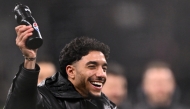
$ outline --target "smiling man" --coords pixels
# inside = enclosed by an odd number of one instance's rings
[[[116,109],[115,104],[108,100],[106,96],[101,92],[103,86],[106,81],[107,60],[109,55],[109,47],[103,43],[91,38],[85,37],[80,37],[76,38],[69,43],[64,47],[60,53],[59,62],[61,71],[52,76],[53,77],[48,78],[42,83],[38,86],[36,86],[40,69],[40,68],[36,63],[37,49],[33,50],[29,49],[25,46],[26,39],[32,35],[33,28],[30,26],[20,25],[15,28],[17,34],[16,43],[20,49],[25,59],[24,63],[20,65],[19,71],[16,75],[11,86],[4,109]]]
[[[106,80],[106,74],[107,64],[103,53],[99,51],[90,51],[88,55],[84,56],[77,62],[76,62],[72,65],[67,66],[68,71],[69,69],[69,74],[68,78],[73,84],[78,92],[82,94],[84,97],[88,97],[89,95],[90,94],[96,96],[101,96],[101,91],[102,87]],[[72,67],[73,66],[75,67]]]

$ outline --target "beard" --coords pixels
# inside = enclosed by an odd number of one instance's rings
[[[79,77],[77,84],[78,82],[77,86],[80,91],[83,92],[84,96],[85,94],[85,98],[93,98],[97,99],[101,97],[102,94],[96,95],[92,93],[94,92],[91,92],[91,90],[89,86],[89,82],[91,85],[93,83],[90,83],[90,82],[95,81],[100,82],[104,85],[106,81],[106,78],[102,77],[98,77],[94,76],[94,75],[87,78],[86,79],[86,74],[85,76],[82,72],[81,74],[78,70],[77,77],[78,79]]]
[[[91,99],[100,99],[102,94],[100,96],[92,94],[91,92],[88,92],[88,98]]]

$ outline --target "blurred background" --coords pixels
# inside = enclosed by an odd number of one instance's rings
[[[190,20],[190,0],[112,0],[32,0],[1,0],[0,9],[0,85],[1,88],[0,93],[0,101],[1,105],[4,105],[7,93],[12,81],[13,77],[17,73],[19,65],[24,61],[22,55],[15,44],[16,33],[14,29],[17,24],[15,20],[13,11],[15,4],[19,2],[29,6],[32,12],[33,17],[36,19],[44,41],[43,46],[39,48],[38,57],[39,60],[50,58],[58,67],[58,58],[60,50],[73,38],[81,36],[87,36],[95,38],[109,45],[111,49],[110,60],[114,60],[122,64],[127,70],[126,75],[128,79],[128,95],[132,98],[132,102],[135,102],[136,93],[136,89],[140,83],[144,65],[151,60],[163,60],[168,62],[173,68],[177,83],[180,89],[180,102],[186,105],[190,106],[190,60]]]

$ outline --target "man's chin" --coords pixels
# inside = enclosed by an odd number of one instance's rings
[[[87,97],[92,98],[100,98],[101,96],[101,92],[99,93],[95,93],[89,92],[89,96]]]

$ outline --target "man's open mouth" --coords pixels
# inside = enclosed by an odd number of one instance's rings
[[[99,82],[89,82],[96,87],[102,87],[103,83]]]

